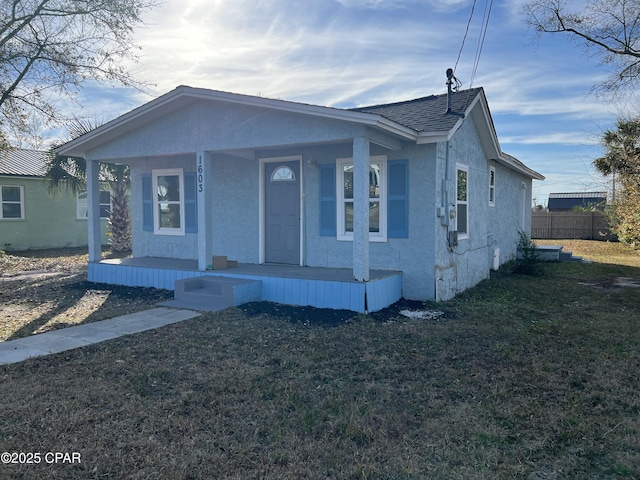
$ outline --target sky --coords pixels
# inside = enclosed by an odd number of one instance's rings
[[[92,84],[83,89],[74,106],[74,115],[107,121],[182,85],[341,108],[347,108],[400,101],[446,92],[446,68],[455,68],[455,75],[462,83],[462,88],[484,87],[501,148],[545,176],[545,181],[534,181],[533,196],[537,204],[546,205],[549,193],[607,190],[607,180],[597,174],[591,162],[604,153],[599,143],[603,130],[615,128],[615,120],[626,107],[608,103],[590,93],[592,86],[607,77],[609,72],[568,36],[546,34],[537,39],[526,23],[522,8],[525,0],[477,0],[473,9],[473,0],[168,0],[144,15],[145,27],[136,30],[135,41],[141,47],[138,63],[130,67],[135,78],[151,84],[144,93],[134,89]]]

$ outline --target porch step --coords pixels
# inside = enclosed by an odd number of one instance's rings
[[[174,300],[162,304],[164,305],[179,308],[186,308],[201,311],[216,311],[254,301],[260,301],[262,297],[262,282],[258,280],[252,280],[220,276],[202,276],[193,278],[179,280],[175,281]]]
[[[572,252],[562,252],[561,251],[559,260],[562,261],[578,262],[582,262],[583,261],[582,257],[578,256],[573,256]]]

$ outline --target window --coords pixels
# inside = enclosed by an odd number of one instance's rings
[[[461,239],[468,238],[468,166],[457,165],[456,186],[456,229],[458,233],[458,238]]]
[[[154,220],[154,232],[157,234],[176,235],[185,235],[184,180],[182,169],[174,169],[172,170],[154,170],[152,173],[152,187],[154,194],[153,200]]]
[[[386,228],[386,210],[387,206],[386,197],[386,156],[381,156],[370,157],[369,184],[369,232],[371,241],[386,241],[387,237]],[[338,240],[353,240],[354,216],[353,181],[353,162],[351,158],[337,160],[337,219],[338,229],[337,236]]]
[[[0,186],[0,200],[1,204],[0,219],[24,219],[23,186]]]
[[[271,176],[271,181],[294,181],[296,180],[294,171],[290,167],[286,166],[280,166],[274,170]]]
[[[100,218],[109,218],[111,209],[111,195],[109,190],[101,188],[99,193],[100,199]],[[77,197],[77,219],[86,219],[88,214],[87,201],[87,191],[79,191]]]
[[[489,170],[489,206],[495,206],[495,180],[496,182],[495,176],[496,174],[495,167],[491,166]]]

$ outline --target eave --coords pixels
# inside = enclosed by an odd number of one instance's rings
[[[227,103],[242,106],[262,108],[275,111],[279,111],[359,124],[382,131],[402,140],[416,141],[417,136],[414,130],[378,115],[280,100],[190,87],[181,85],[172,91],[153,100],[61,146],[56,151],[62,155],[85,157],[86,151],[113,139],[133,129],[141,126],[171,112],[200,100]]]

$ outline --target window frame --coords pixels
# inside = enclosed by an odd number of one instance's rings
[[[88,216],[87,190],[79,190],[76,195],[76,218],[79,220],[87,220]],[[110,212],[112,208],[112,199],[111,190],[106,186],[100,186],[100,194],[108,192],[109,194],[109,202],[107,211],[105,216],[102,215],[103,207],[108,205],[105,203],[100,202],[100,219],[108,219],[110,216]],[[84,199],[79,198],[82,194],[86,195]],[[84,209],[84,217],[81,213],[81,209]]]
[[[185,193],[184,168],[173,168],[171,169],[156,169],[152,170],[152,202],[154,230],[154,235],[162,235],[185,236],[186,232],[185,203]],[[179,201],[174,201],[160,202],[158,198],[158,177],[178,176]],[[160,207],[160,203],[179,204],[179,210],[180,226],[176,228],[174,227],[162,227],[160,224],[160,216],[159,211]]]
[[[457,162],[456,167],[455,185],[456,205],[455,228],[458,233],[458,239],[463,240],[469,238],[469,169],[468,165],[458,164]],[[466,200],[460,200],[458,195],[459,191],[459,172],[464,172],[466,175],[466,179],[465,194]],[[459,214],[460,208],[463,204],[465,206],[466,214],[465,218],[466,222],[465,229],[466,231],[461,233],[459,223],[461,215]]]
[[[496,170],[495,166],[489,166],[489,207],[495,207],[496,201]]]
[[[379,206],[379,232],[369,232],[369,242],[387,242],[387,181],[388,177],[387,166],[387,155],[377,155],[370,157],[369,165],[378,165],[380,173],[378,198],[374,198],[370,197],[369,202],[377,202]],[[353,232],[347,232],[345,226],[345,203],[353,203],[353,199],[345,199],[344,192],[344,171],[346,166],[353,165],[353,157],[347,157],[336,159],[336,221],[337,233],[336,238],[340,241],[353,241]]]
[[[20,185],[0,185],[0,220],[11,221],[17,221],[25,219],[25,211],[24,190],[24,186]],[[4,217],[4,208],[3,208],[5,204],[13,204],[11,205],[19,204],[20,208],[20,217]],[[3,193],[3,188],[15,188],[19,189],[20,199],[19,201],[8,200],[4,200]]]

